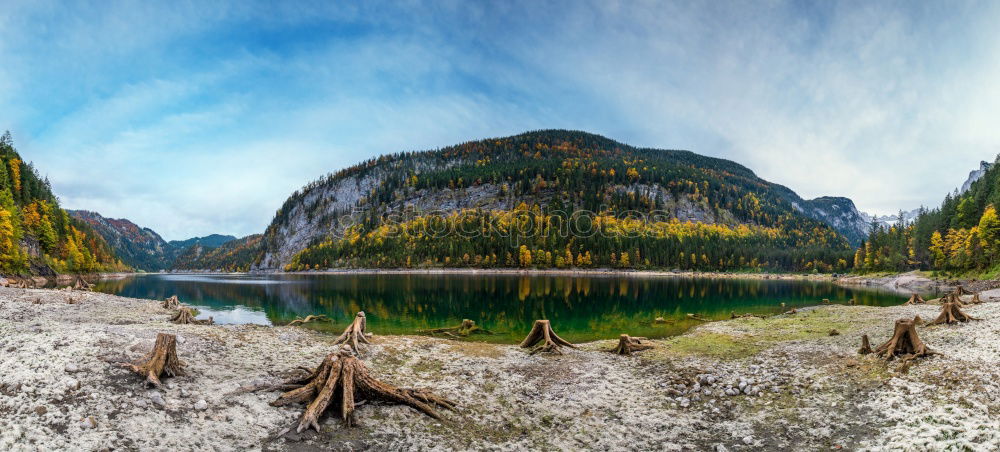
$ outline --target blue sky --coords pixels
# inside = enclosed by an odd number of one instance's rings
[[[992,160],[1000,150],[1000,2],[853,2],[849,1],[661,2],[624,1],[510,2],[78,2],[13,1],[0,8],[0,128],[10,129],[20,152],[50,178],[64,205],[130,219],[173,240],[216,232],[241,235],[262,231],[286,196],[312,179],[380,153],[436,148],[469,140],[545,128],[583,129],[636,145],[683,149],[735,160],[805,196],[850,196],[862,210],[883,214],[937,203],[983,160]]]

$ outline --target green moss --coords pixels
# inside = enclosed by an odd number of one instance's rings
[[[668,340],[665,349],[670,353],[685,355],[703,355],[721,358],[734,359],[742,358],[754,355],[763,349],[760,345],[756,344],[752,338],[746,337],[739,337],[717,333],[695,333],[681,336]]]
[[[416,364],[412,366],[412,371],[419,373],[440,373],[444,366],[444,364],[442,361],[434,359],[420,359]]]

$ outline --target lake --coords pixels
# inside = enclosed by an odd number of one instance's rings
[[[655,338],[677,335],[702,322],[687,317],[690,312],[708,319],[728,319],[732,313],[777,314],[784,310],[821,304],[823,298],[843,304],[854,298],[858,304],[880,306],[901,304],[907,297],[895,292],[837,286],[831,283],[790,280],[715,279],[682,277],[418,274],[250,275],[150,274],[97,282],[95,289],[109,294],[161,300],[172,295],[200,311],[199,318],[213,317],[217,323],[285,324],[295,318],[313,314],[326,314],[332,321],[307,327],[339,334],[361,309],[367,313],[369,330],[377,334],[415,334],[420,330],[454,326],[469,318],[495,335],[474,335],[468,339],[511,344],[523,339],[535,319],[550,319],[557,334],[572,342],[617,338],[620,333]],[[663,317],[667,323],[653,323],[657,317]]]

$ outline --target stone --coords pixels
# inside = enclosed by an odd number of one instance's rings
[[[65,372],[70,373],[74,373],[79,371],[79,370],[78,366],[74,363],[70,363],[66,364],[65,369],[64,367]]]
[[[80,427],[83,429],[93,429],[97,427],[97,423],[95,419],[92,417],[88,417],[83,419],[80,421]]]
[[[149,397],[151,402],[155,405],[161,408],[165,408],[166,403],[162,395],[158,392],[155,391],[150,393]]]
[[[752,445],[754,442],[754,441],[753,437],[748,435],[749,436],[745,436],[742,440],[744,444],[748,445]]]
[[[73,378],[69,378],[63,381],[63,383],[66,390],[76,390],[80,389],[81,386],[79,381]]]
[[[205,400],[201,399],[203,400],[199,400],[195,403],[194,407],[196,410],[203,411],[207,409],[208,408],[208,404]]]
[[[48,409],[44,406],[39,406],[34,409],[35,413],[40,416],[46,414]]]

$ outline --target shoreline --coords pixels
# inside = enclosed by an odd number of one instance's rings
[[[0,419],[0,450],[66,449],[280,450],[489,449],[615,450],[620,449],[695,450],[892,449],[1000,448],[992,413],[1000,407],[992,394],[1000,393],[1000,331],[994,327],[1000,316],[1000,289],[982,293],[987,303],[965,306],[966,313],[986,320],[960,325],[919,328],[920,338],[941,355],[919,360],[912,366],[856,354],[861,334],[870,335],[873,346],[887,339],[896,317],[934,318],[939,308],[935,304],[880,307],[826,305],[791,315],[727,320],[702,324],[677,337],[648,341],[654,348],[626,358],[607,352],[617,341],[584,342],[560,355],[530,355],[515,345],[488,344],[418,336],[376,336],[362,358],[375,377],[402,387],[427,388],[456,401],[459,408],[438,421],[401,406],[371,403],[358,407],[355,427],[346,427],[332,415],[322,418],[321,431],[276,435],[300,416],[302,406],[271,407],[276,392],[238,393],[239,386],[276,383],[297,366],[313,366],[333,349],[334,336],[299,327],[240,325],[175,325],[167,321],[171,314],[159,301],[80,291],[0,288]],[[140,378],[114,363],[135,360],[148,352],[159,332],[178,335],[178,352],[187,365],[187,375],[166,379],[163,389],[145,389]]]

